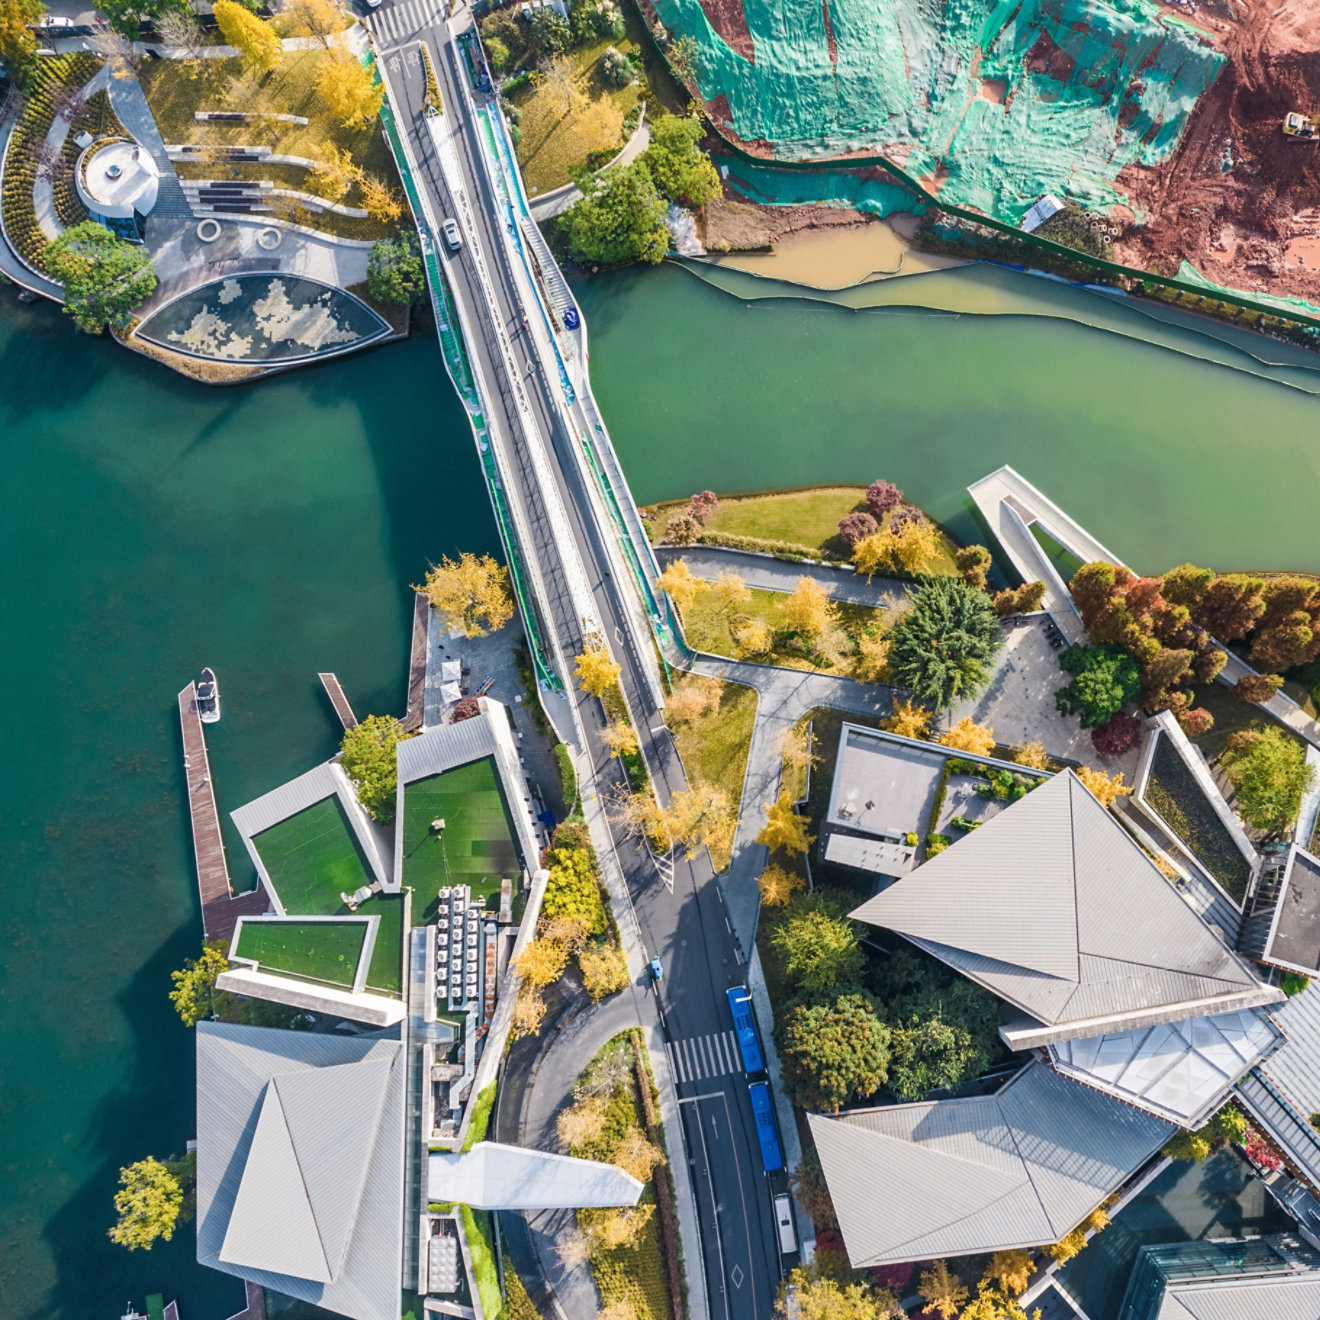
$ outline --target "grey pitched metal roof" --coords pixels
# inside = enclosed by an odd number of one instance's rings
[[[1280,1277],[1256,1280],[1228,1280],[1198,1283],[1169,1289],[1157,1314],[1157,1320],[1320,1320],[1320,1273],[1296,1277]]]
[[[397,1320],[402,1277],[404,1113],[404,1056],[398,1037],[369,1036],[345,1037],[205,1022],[197,1027],[198,1200],[197,1248],[198,1262],[358,1320]]]
[[[1173,1125],[1055,1074],[1043,1061],[1029,1064],[994,1096],[852,1111],[835,1116],[809,1115],[809,1122],[851,1263],[856,1267],[1040,1245],[1063,1238],[1169,1138]]]
[[[1140,848],[1069,770],[1040,785],[1016,804],[856,909],[855,918],[897,931],[1050,1028],[1014,1041],[1025,1046],[1166,1020],[1181,1006],[1187,1017],[1278,1002],[1282,993],[1263,984],[1178,895]]]

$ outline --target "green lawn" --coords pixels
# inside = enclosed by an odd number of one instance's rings
[[[162,60],[145,62],[139,78],[165,143],[270,146],[274,153],[325,161],[330,147],[349,155],[355,165],[400,190],[397,170],[379,122],[350,128],[326,112],[316,89],[317,73],[328,52],[317,49],[286,52],[277,70],[265,76],[245,70],[239,58],[192,61]],[[307,191],[308,171],[296,166],[202,164],[198,162],[182,165],[180,172],[193,177],[273,179],[277,184]],[[346,238],[373,239],[395,231],[399,224],[310,212],[310,225]],[[305,126],[268,119],[220,123],[195,120],[195,110],[236,110],[297,115],[310,120]],[[341,202],[361,208],[360,186],[355,183]]]
[[[855,639],[861,634],[876,628],[883,630],[888,626],[889,611],[848,603],[836,603],[839,628],[810,649],[799,639],[788,637],[777,638],[774,649],[767,655],[753,657],[760,662],[807,670],[818,670],[839,675],[851,675],[856,656]],[[714,654],[738,658],[738,652],[730,628],[731,620],[744,616],[763,619],[775,630],[785,629],[780,607],[786,596],[782,593],[752,588],[751,599],[726,612],[713,592],[699,593],[682,618],[685,636],[692,647]]]
[[[349,989],[353,985],[367,927],[359,922],[332,923],[316,922],[261,921],[249,919],[244,921],[239,942],[233,956],[253,959],[264,970]]]
[[[403,927],[404,899],[402,895],[378,895],[359,906],[359,915],[380,916],[376,942],[366,980],[367,989],[397,997],[402,991]],[[425,924],[418,920],[415,924]]]
[[[722,698],[717,711],[702,716],[690,723],[674,726],[674,738],[689,778],[699,778],[716,784],[725,789],[736,808],[741,801],[757,703],[755,690],[740,684],[721,682]],[[712,861],[717,872],[726,869],[730,860],[727,852],[717,856],[712,850]]]
[[[404,797],[402,883],[414,888],[414,916],[418,921],[431,919],[438,910],[438,889],[466,883],[474,895],[497,901],[503,877],[518,878],[521,869],[513,827],[492,757],[408,784]],[[446,822],[443,835],[432,832],[431,823],[438,818]]]
[[[704,528],[708,531],[766,541],[789,543],[819,552],[822,557],[847,561],[848,552],[838,537],[838,523],[846,514],[866,510],[865,487],[858,485],[841,485],[722,498],[716,510],[705,519]],[[941,554],[927,569],[930,573],[955,575],[956,543],[940,528]],[[685,505],[687,501],[672,501],[644,509],[656,537],[661,536],[669,514]]]
[[[359,887],[372,884],[374,878],[337,797],[328,797],[253,837],[253,843],[287,913],[302,915],[333,915],[343,910],[340,893],[352,893]]]

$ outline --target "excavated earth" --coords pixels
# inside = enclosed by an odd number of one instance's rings
[[[1320,139],[1309,141],[1283,135],[1280,125],[1289,110],[1320,116],[1320,0],[1237,0],[1235,20],[1227,7],[1194,11],[1190,20],[1214,35],[1229,60],[1193,113],[1186,134],[1169,161],[1156,170],[1129,168],[1119,175],[1119,185],[1146,216],[1144,224],[1128,224],[1116,245],[1116,256],[1125,263],[1172,273],[1183,256],[1215,282],[1245,289],[1320,300]]]
[[[1125,264],[1173,275],[1184,257],[1212,281],[1238,289],[1296,296],[1320,304],[1320,139],[1309,141],[1283,135],[1280,125],[1289,110],[1320,117],[1320,0],[1161,0],[1161,7],[1199,29],[1228,57],[1218,77],[1199,101],[1177,150],[1160,167],[1129,166],[1120,173],[1117,188],[1131,200],[1109,216],[1120,227],[1114,256]],[[764,228],[739,209],[711,226],[717,243],[751,247],[800,227],[783,215],[766,216]],[[700,0],[713,27],[741,54],[754,58],[741,0]],[[1032,52],[1041,61],[1069,58],[1056,50]],[[727,107],[715,101],[708,106],[717,119],[728,119]]]

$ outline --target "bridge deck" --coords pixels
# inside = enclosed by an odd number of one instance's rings
[[[232,894],[218,812],[209,770],[209,763],[204,734],[196,703],[196,686],[191,682],[178,696],[189,807],[201,904],[204,936],[208,939],[230,939],[238,916],[263,914],[269,906],[265,893],[260,887],[250,893],[236,897]]]
[[[428,634],[430,608],[428,597],[418,592],[415,596],[406,710],[403,721],[404,729],[412,733],[422,727],[425,705],[425,685],[427,664]]]
[[[335,673],[320,672],[318,676],[327,694],[342,725],[345,730],[355,727],[358,721]]]

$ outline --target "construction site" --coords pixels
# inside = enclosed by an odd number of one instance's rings
[[[1040,199],[1051,194],[1107,221],[1114,260],[1171,276],[1320,306],[1320,45],[1314,0],[822,0],[819,5],[784,6],[768,0],[654,0],[652,12],[684,47],[709,116],[726,139],[763,160],[837,162],[879,156],[901,168],[941,203],[963,207],[1017,226]],[[841,189],[839,169],[823,172],[812,196],[813,174],[760,172],[744,193],[761,204],[833,203],[880,215],[912,208],[911,197],[892,187]]]

